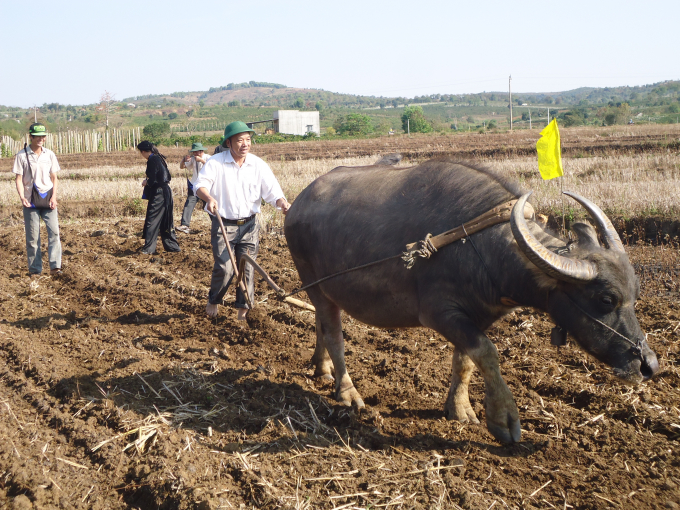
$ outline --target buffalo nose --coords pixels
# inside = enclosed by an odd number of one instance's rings
[[[659,370],[659,365],[657,357],[655,353],[648,349],[648,352],[644,352],[642,356],[641,366],[640,371],[643,376],[644,380],[651,379]]]

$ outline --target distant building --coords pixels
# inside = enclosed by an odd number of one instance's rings
[[[254,125],[261,124],[266,124],[270,126],[265,129],[265,133],[271,130],[276,133],[288,134],[304,136],[308,133],[312,132],[320,136],[320,119],[318,111],[279,110],[274,112],[273,119],[262,121],[258,121],[247,123],[252,129]]]
[[[134,108],[137,106],[133,103],[128,103],[127,106],[133,108]]]
[[[320,133],[320,119],[318,111],[307,111],[303,112],[296,110],[279,110],[274,113],[274,128],[276,132],[281,133],[299,135],[304,135],[310,132],[315,132],[318,136]]]

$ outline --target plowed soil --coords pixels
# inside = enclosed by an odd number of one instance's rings
[[[470,397],[483,425],[473,427],[444,420],[443,409],[450,371],[451,349],[445,340],[427,329],[382,331],[343,317],[349,371],[370,409],[360,414],[333,402],[329,385],[314,379],[309,364],[315,340],[314,315],[280,303],[262,281],[256,288],[257,305],[245,327],[234,321],[234,310],[227,306],[212,320],[203,315],[212,263],[208,231],[180,236],[181,254],[136,255],[142,218],[115,219],[105,227],[88,218],[62,222],[63,276],[27,276],[23,224],[10,218],[1,222],[0,241],[0,507],[19,508],[326,508],[525,508],[628,509],[677,508],[680,503],[680,280],[677,247],[630,246],[630,257],[642,279],[642,296],[637,306],[639,320],[663,366],[655,380],[637,387],[624,386],[572,344],[557,350],[549,344],[550,319],[530,309],[519,309],[487,332],[502,353],[502,371],[517,401],[524,432],[522,443],[507,447],[496,442],[484,427],[483,382],[475,374]],[[259,261],[278,284],[291,291],[299,282],[282,236],[272,232],[263,236]]]

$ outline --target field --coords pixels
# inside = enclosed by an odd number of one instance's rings
[[[280,303],[262,281],[256,286],[257,305],[245,327],[236,322],[228,305],[211,321],[203,314],[212,260],[206,214],[195,211],[192,235],[180,235],[181,254],[136,255],[144,213],[139,204],[142,159],[132,153],[63,157],[60,205],[64,276],[27,277],[23,227],[7,159],[0,160],[0,386],[0,508],[228,508],[426,508],[481,509],[522,508],[629,509],[680,508],[680,248],[676,237],[680,182],[679,130],[671,126],[564,131],[566,187],[601,203],[621,229],[643,288],[636,314],[663,368],[654,380],[636,387],[626,387],[572,343],[558,350],[550,345],[551,319],[531,309],[519,309],[487,331],[501,353],[501,369],[519,405],[523,442],[512,446],[499,445],[485,429],[482,378],[474,375],[470,397],[483,425],[474,427],[444,420],[443,407],[450,372],[451,348],[442,337],[428,330],[382,330],[343,317],[349,371],[369,408],[361,415],[332,401],[330,386],[313,378],[309,365],[315,339],[313,314]],[[253,151],[268,158],[290,200],[311,180],[339,164],[367,164],[387,152],[403,151],[412,162],[434,155],[473,156],[536,192],[536,206],[557,224],[562,210],[558,184],[537,179],[531,149],[537,136],[522,134],[379,138],[368,141],[316,142],[256,146]],[[281,233],[281,215],[266,206],[260,219],[264,228],[259,260],[277,283],[289,291],[300,284]],[[182,204],[183,177],[174,173],[176,219]],[[180,151],[166,150],[167,155],[179,160]],[[568,220],[579,212],[567,208]]]

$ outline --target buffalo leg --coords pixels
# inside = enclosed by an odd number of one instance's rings
[[[314,376],[323,378],[329,380],[334,380],[333,373],[333,365],[324,341],[322,322],[320,317],[320,313],[316,312],[316,337],[317,337],[315,349],[311,362],[315,369]]]
[[[468,389],[470,380],[475,368],[474,362],[461,349],[455,348],[453,354],[451,380],[451,385],[444,409],[448,419],[466,423],[470,422],[476,424],[480,423],[471,406],[469,398]]]
[[[490,433],[498,440],[505,443],[511,443],[518,442],[521,437],[521,431],[518,410],[511,392],[501,375],[499,364],[499,356],[495,346],[469,319],[444,312],[437,317],[433,317],[423,320],[423,324],[439,332],[459,349],[464,350],[466,355],[473,361],[482,375],[485,385],[485,406],[487,426]]]
[[[335,375],[335,399],[347,406],[354,404],[359,408],[364,408],[363,399],[355,388],[346,369],[344,354],[344,339],[342,334],[341,313],[340,308],[329,300],[319,292],[310,289],[309,296],[316,308],[317,343],[313,360],[315,364],[315,375],[325,377],[330,376],[331,367],[329,360],[332,364]]]

